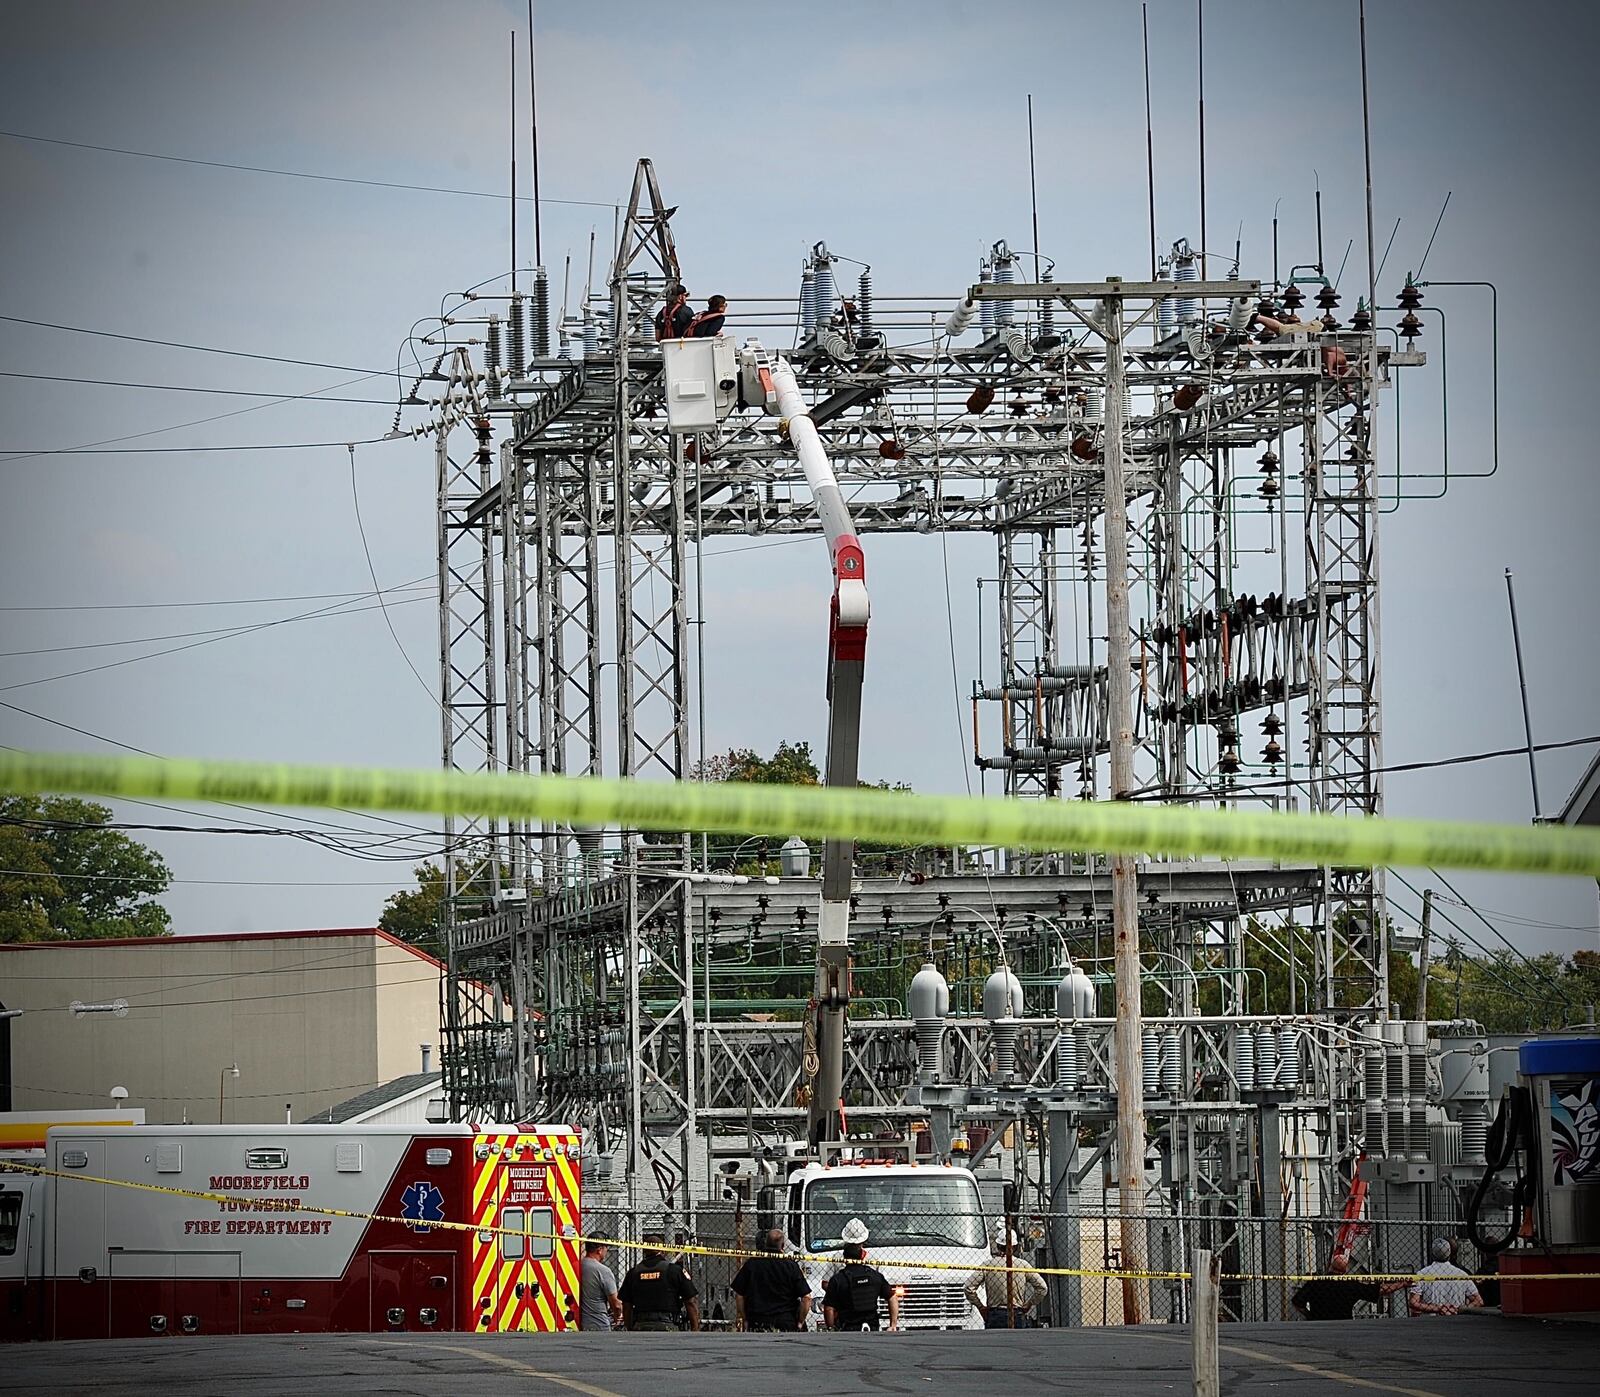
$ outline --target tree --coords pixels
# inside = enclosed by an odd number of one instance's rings
[[[170,936],[170,915],[156,899],[171,885],[171,872],[159,854],[121,832],[107,828],[113,812],[98,803],[60,796],[0,796],[0,943]]]
[[[441,960],[445,959],[447,949],[443,939],[445,887],[444,864],[430,861],[416,866],[413,871],[417,882],[416,889],[397,891],[388,898],[379,919],[381,929]],[[474,878],[466,861],[458,859],[456,873],[457,888],[456,899],[458,915],[470,917],[479,914],[490,895],[487,866],[480,869]],[[511,882],[511,868],[501,865],[502,887]],[[537,896],[539,889],[530,889],[530,895]]]

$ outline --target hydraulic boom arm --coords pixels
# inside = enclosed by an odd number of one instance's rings
[[[834,580],[830,614],[827,694],[829,709],[825,785],[848,788],[857,786],[862,688],[869,610],[863,551],[837,481],[790,364],[780,356],[768,364],[756,349],[758,375],[763,393],[796,450],[819,513],[829,547]],[[849,995],[849,916],[855,842],[831,839],[824,844],[816,978],[808,1025],[814,1037],[815,1066],[809,1103],[808,1139],[812,1146],[840,1137],[842,1121],[842,1086],[846,1014]]]

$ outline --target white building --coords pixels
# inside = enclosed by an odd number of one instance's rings
[[[109,1104],[112,1088],[125,1088],[127,1107],[142,1107],[150,1124],[197,1122],[299,1121],[418,1069],[421,1045],[440,1042],[440,963],[379,929],[347,929],[117,941],[50,942],[0,946],[0,1007],[22,1015],[0,1019],[0,1111],[92,1109]],[[74,1013],[72,1003],[115,1008]]]

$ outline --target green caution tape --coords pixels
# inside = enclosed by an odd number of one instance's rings
[[[1242,811],[1155,804],[930,796],[896,792],[728,783],[669,783],[608,779],[54,754],[0,751],[0,790],[360,809],[490,818],[519,822],[674,831],[683,830],[862,840],[900,845],[977,845],[1187,857],[1201,855],[1342,866],[1428,866],[1600,877],[1600,830]]]

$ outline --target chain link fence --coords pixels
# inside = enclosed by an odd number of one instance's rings
[[[1137,1314],[1146,1322],[1187,1323],[1190,1258],[1201,1247],[1222,1258],[1221,1315],[1224,1323],[1297,1319],[1291,1298],[1303,1279],[1324,1273],[1344,1220],[1337,1217],[1262,1218],[1221,1212],[1147,1213],[1126,1230],[1121,1212],[1082,1207],[1067,1213],[1025,1211],[1013,1216],[1009,1257],[996,1213],[882,1210],[860,1218],[867,1228],[866,1257],[898,1291],[902,1328],[983,1328],[987,1308],[990,1324],[1121,1325]],[[746,1202],[699,1204],[691,1214],[594,1208],[585,1214],[584,1235],[612,1239],[611,1263],[619,1278],[639,1259],[638,1239],[647,1232],[661,1233],[696,1281],[705,1326],[731,1329],[736,1311],[732,1283],[744,1258],[763,1252],[763,1234],[775,1225],[782,1232],[782,1250],[797,1259],[811,1284],[814,1311],[820,1313],[825,1282],[843,1262],[843,1216],[808,1212],[804,1221],[768,1216]],[[1392,1219],[1357,1223],[1351,1250],[1351,1274],[1414,1275],[1429,1262],[1433,1240],[1444,1237],[1456,1248],[1455,1262],[1471,1274],[1494,1271],[1494,1258],[1482,1256],[1454,1220]],[[1404,1317],[1407,1301],[1402,1291],[1377,1304],[1358,1304],[1355,1317]],[[1480,1285],[1486,1304],[1497,1304],[1497,1286],[1491,1281]]]

